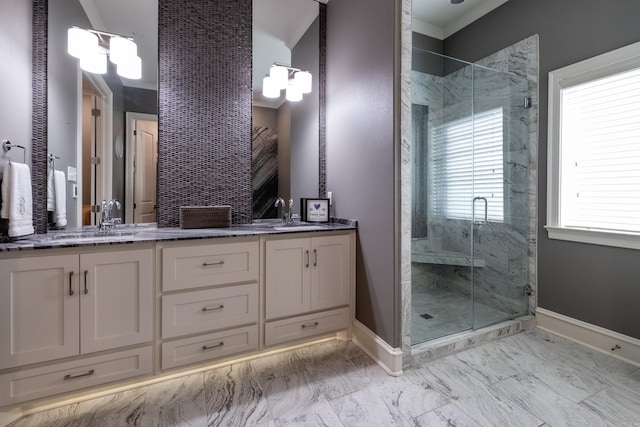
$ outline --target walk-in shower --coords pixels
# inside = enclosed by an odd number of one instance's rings
[[[455,333],[484,327],[527,314],[529,283],[530,190],[529,109],[531,105],[530,85],[526,78],[414,48],[411,79],[412,97],[412,147],[411,184],[412,188],[411,249],[411,345],[417,344]]]

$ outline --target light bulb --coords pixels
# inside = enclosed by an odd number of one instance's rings
[[[270,70],[270,76],[274,81],[274,83],[279,90],[287,88],[288,82],[288,78],[289,72],[287,68],[282,66],[273,65]]]
[[[302,100],[302,93],[299,87],[291,82],[286,88],[286,98],[288,101],[295,102]]]
[[[107,71],[107,58],[104,52],[96,51],[98,52],[91,52],[82,56],[79,62],[80,68],[88,72],[96,74],[105,74]]]
[[[98,50],[98,37],[94,34],[86,30],[74,27],[68,29],[67,36],[67,50],[69,54],[77,58],[80,58]]]
[[[280,88],[279,90],[274,81],[270,76],[266,76],[263,80],[263,96],[270,98],[278,98],[280,95]]]
[[[129,61],[129,58],[133,58],[137,56],[137,46],[135,42],[129,39],[115,36],[111,37],[109,46],[110,52],[110,59],[112,63],[118,64]]]
[[[130,57],[123,61],[117,64],[117,74],[125,78],[136,80],[141,78],[142,67],[141,66],[141,58],[137,56],[133,56],[135,57]]]
[[[312,76],[310,72],[304,71],[300,71],[295,73],[294,77],[294,81],[304,95],[312,91]]]

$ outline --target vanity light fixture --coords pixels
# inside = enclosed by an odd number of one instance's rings
[[[97,74],[103,74],[107,72],[107,55],[116,66],[117,73],[121,76],[130,79],[140,79],[142,69],[141,60],[137,53],[137,45],[131,38],[92,29],[83,29],[76,27],[68,28],[67,37],[67,49],[69,54],[80,59],[80,67],[86,71]]]
[[[285,89],[286,98],[288,101],[297,102],[302,100],[303,94],[312,92],[312,76],[310,72],[275,63],[271,67],[269,74],[263,80],[263,96],[269,98],[279,98],[281,90]]]

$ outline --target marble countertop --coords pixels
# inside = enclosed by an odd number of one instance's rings
[[[6,243],[0,243],[0,252],[40,249],[122,244],[142,242],[172,241],[266,235],[344,230],[354,230],[357,226],[357,221],[333,218],[331,223],[319,224],[297,222],[291,225],[283,225],[280,220],[258,220],[251,224],[235,225],[224,228],[190,229],[183,229],[175,227],[163,228],[157,228],[154,224],[128,225],[121,225],[107,232],[98,232],[96,226],[88,226],[78,229],[51,231],[45,234],[37,234]]]

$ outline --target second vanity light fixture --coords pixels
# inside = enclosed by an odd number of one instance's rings
[[[279,64],[273,64],[268,75],[263,80],[263,95],[268,98],[278,98],[282,89],[286,89],[286,100],[296,102],[302,100],[303,94],[311,93],[312,87],[312,76],[310,72],[294,68]]]
[[[97,74],[105,74],[107,70],[107,55],[116,66],[117,73],[121,76],[130,79],[141,79],[141,59],[137,54],[137,46],[133,39],[115,34],[90,29],[90,30],[73,27],[68,29],[67,38],[67,49],[69,54],[79,59],[81,68],[86,71]]]

